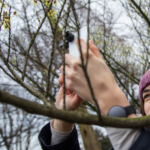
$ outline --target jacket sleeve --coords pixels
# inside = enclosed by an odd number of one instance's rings
[[[150,150],[150,130],[144,127],[143,129],[142,127],[140,134],[136,140],[129,149],[130,150]]]
[[[51,141],[51,130],[50,123],[49,123],[45,125],[41,130],[39,134],[38,139],[42,149],[45,150],[81,150],[79,146],[77,131],[75,125],[74,128],[71,133],[68,137],[68,138],[61,142],[61,143],[54,145],[50,145]]]
[[[129,150],[150,150],[150,130],[144,127],[145,128],[141,128],[140,133],[138,137],[135,141],[136,142],[133,142],[131,146],[129,146],[131,147],[127,149]],[[109,150],[115,150],[113,147]],[[121,150],[126,150],[126,149],[122,149],[122,148],[121,146]]]
[[[136,129],[124,128],[120,128],[106,127],[106,129],[107,133],[112,145],[115,150],[128,150],[131,146],[136,140],[140,134],[141,130],[140,132],[140,129]]]

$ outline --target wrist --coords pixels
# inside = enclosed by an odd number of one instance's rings
[[[51,124],[53,128],[57,131],[62,132],[70,132],[72,129],[74,124],[72,123],[67,122],[59,119],[53,119]],[[57,103],[56,101],[56,105],[57,109],[63,109],[63,101],[59,102],[61,103]]]
[[[133,118],[137,117],[136,114],[131,114],[126,117],[128,118]]]
[[[69,132],[73,129],[73,125],[75,124],[69,123],[67,122],[62,120],[56,119],[54,119],[51,125],[52,125],[52,127],[56,130],[60,132]]]

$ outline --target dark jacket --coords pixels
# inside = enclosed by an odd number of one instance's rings
[[[81,150],[79,146],[77,131],[75,125],[73,131],[71,133],[68,137],[67,139],[60,143],[55,145],[50,145],[51,141],[51,130],[50,123],[49,123],[45,125],[40,132],[39,135],[38,139],[42,149],[45,150]]]
[[[49,123],[43,127],[39,134],[39,136],[38,138],[42,149],[45,150],[81,150],[79,146],[77,131],[75,125],[73,131],[71,133],[68,137],[67,139],[60,143],[55,145],[50,145],[51,141],[51,130],[50,123]],[[140,135],[130,148],[129,150],[150,150],[150,131],[146,128],[142,128],[141,131]],[[114,150],[113,148],[110,150]]]

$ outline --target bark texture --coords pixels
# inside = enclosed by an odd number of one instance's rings
[[[101,146],[97,139],[95,135],[95,131],[93,130],[92,125],[89,125],[79,124],[80,131],[82,138],[84,144],[85,150],[101,150]]]
[[[100,143],[97,138],[94,130],[93,129],[92,125],[89,125],[79,124],[80,131],[82,138],[84,144],[85,150],[101,150],[101,146]],[[87,110],[88,109],[84,108],[84,111],[87,112]]]
[[[90,124],[102,126],[120,127],[123,128],[139,128],[141,127],[150,125],[150,116],[147,116],[135,118],[120,118],[114,117],[102,116],[102,122],[100,122],[98,117],[95,115],[88,114],[84,113],[74,112],[67,111],[56,109],[55,107],[51,106],[47,106],[34,102],[15,96],[3,91],[0,91],[0,102],[3,103],[11,104],[12,105],[20,108],[24,110],[29,113],[33,114],[42,115],[44,116],[56,118],[67,121],[68,122],[75,123]]]

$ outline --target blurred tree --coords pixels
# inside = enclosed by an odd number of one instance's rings
[[[89,113],[98,113],[96,107],[86,102],[84,104],[78,112],[73,114],[71,112],[67,112],[55,109],[55,100],[59,87],[58,81],[59,73],[59,69],[62,64],[64,65],[64,55],[67,50],[58,46],[59,41],[63,39],[65,31],[77,32],[82,26],[87,25],[90,30],[89,34],[89,38],[92,38],[100,50],[103,57],[113,73],[119,85],[124,92],[129,101],[139,110],[138,93],[136,92],[141,75],[146,72],[149,66],[149,39],[148,41],[149,33],[149,1],[144,2],[131,0],[132,1],[121,1],[117,0],[114,2],[110,0],[96,1],[65,1],[53,0],[52,2],[48,0],[29,0],[25,1],[21,0],[12,2],[5,0],[0,1],[1,6],[0,21],[0,29],[1,35],[0,44],[0,68],[10,79],[22,87],[32,95],[32,99],[25,97],[22,99],[20,95],[16,96],[11,95],[9,90],[6,94],[2,89],[0,92],[0,101],[3,103],[8,103],[23,109],[29,113],[62,119],[72,122],[76,121],[78,123],[89,124],[106,125],[120,127],[135,127],[132,121],[124,123],[123,120],[117,120],[118,124],[113,124],[114,120],[110,118],[104,117],[103,122],[99,123],[97,116],[94,116],[87,113],[87,107]],[[136,37],[132,38],[121,31],[116,27],[117,22],[121,15],[122,10],[118,12],[110,6],[118,4],[119,1],[127,12],[129,18],[131,18],[132,23],[129,29],[136,31]],[[85,146],[86,138],[84,140],[84,130],[86,129],[86,125],[79,125]],[[5,111],[8,116],[8,121],[12,120],[9,116],[10,108],[9,111]],[[93,129],[90,125],[89,128],[94,137]],[[7,142],[7,139],[5,143],[9,147],[12,142]],[[31,135],[28,129],[28,137],[28,142]],[[140,122],[135,126],[142,126]],[[1,105],[6,109],[6,105]],[[22,115],[27,114],[22,111]],[[1,131],[1,137],[3,137],[2,130]],[[17,110],[15,110],[17,119]],[[75,117],[67,117],[71,115]],[[84,148],[88,150],[88,146]],[[82,118],[80,114],[84,115]],[[17,127],[20,128],[21,124]],[[93,142],[97,143],[96,140]]]
[[[101,145],[102,150],[109,150],[112,146],[109,139],[107,135],[103,135],[105,134],[103,133],[98,129],[97,128],[93,131],[95,131],[97,138]]]

